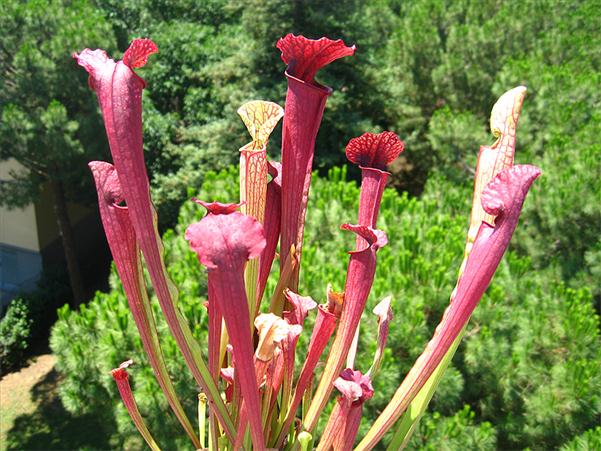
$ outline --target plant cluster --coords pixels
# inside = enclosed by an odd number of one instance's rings
[[[599,321],[589,289],[568,289],[548,270],[536,270],[530,258],[521,256],[513,249],[503,259],[493,281],[472,318],[463,341],[409,443],[408,449],[463,449],[560,448],[579,434],[594,437],[593,428],[598,420],[601,388]],[[419,200],[385,190],[378,225],[387,231],[390,242],[379,254],[379,264],[396,268],[395,272],[378,271],[361,326],[356,367],[370,367],[377,338],[376,316],[370,313],[381,298],[392,294],[393,322],[380,372],[374,384],[375,395],[366,406],[359,434],[363,436],[431,336],[447,304],[461,260],[468,203],[461,186],[442,180],[431,180]],[[140,438],[119,398],[108,369],[118,366],[126,356],[137,362],[132,381],[137,402],[158,443],[167,449],[182,449],[188,446],[164,398],[149,365],[116,271],[111,272],[111,292],[97,294],[91,302],[75,312],[65,305],[60,311],[60,318],[53,331],[51,344],[61,376],[61,401],[70,412],[89,414],[114,427],[110,441],[115,448],[141,448]],[[350,237],[336,231],[341,218],[351,218],[358,208],[359,189],[342,168],[334,168],[327,177],[314,177],[307,212],[303,266],[300,281],[303,293],[319,300],[329,282],[336,288],[344,286],[345,252],[352,244]],[[206,275],[184,238],[185,229],[202,215],[195,203],[189,201],[182,207],[177,227],[163,235],[166,268],[179,290],[179,305],[199,343],[207,342],[207,313],[197,307],[206,301]],[[163,350],[179,396],[190,418],[196,415],[197,399],[189,393],[193,382],[154,298],[152,305]],[[217,173],[208,173],[202,188],[190,191],[188,196],[223,201],[239,198],[238,167]],[[564,375],[575,373],[581,364],[586,364],[578,391]],[[279,274],[276,264],[265,290],[273,293]],[[301,335],[298,346],[304,350],[308,343]],[[314,315],[307,316],[306,327],[311,329]],[[302,365],[304,352],[297,353],[297,365]],[[558,400],[565,402],[566,410],[558,409]],[[316,428],[319,435],[326,419]],[[588,324],[577,328],[569,325]],[[22,443],[14,436],[15,445]]]
[[[146,84],[133,70],[146,64],[148,57],[159,50],[150,39],[135,39],[118,63],[103,51],[86,49],[73,57],[90,73],[89,85],[97,93],[115,166],[98,160],[89,164],[95,179],[102,222],[149,363],[174,415],[196,448],[225,449],[312,448],[314,430],[334,388],[339,392],[316,449],[344,450],[354,446],[365,407],[374,395],[374,386],[382,361],[392,318],[389,295],[373,309],[378,318],[377,346],[371,366],[360,370],[355,367],[361,318],[374,281],[378,251],[388,244],[387,234],[376,227],[388,175],[387,168],[404,149],[404,144],[393,132],[366,133],[348,142],[346,157],[361,169],[361,184],[357,224],[342,224],[341,229],[355,233],[355,248],[349,254],[343,292],[327,287],[326,302],[318,306],[312,298],[298,293],[305,223],[311,180],[315,141],[331,89],[314,81],[318,70],[338,59],[355,54],[355,47],[325,38],[314,40],[290,34],[278,41],[288,84],[285,109],[264,100],[245,103],[238,111],[253,140],[240,149],[240,203],[195,201],[207,210],[205,218],[188,226],[184,236],[208,275],[208,364],[178,304],[178,292],[166,269],[144,161],[142,138],[142,92]],[[405,447],[462,338],[471,315],[489,285],[517,225],[526,193],[541,171],[532,165],[513,165],[517,125],[526,89],[520,86],[505,93],[493,107],[490,124],[496,140],[493,145],[481,147],[477,164],[470,226],[457,285],[435,333],[379,416],[358,444],[357,449],[372,449],[395,424],[391,447]],[[199,435],[195,430],[175,390],[161,346],[142,271],[142,256],[167,325],[199,389]],[[134,400],[127,369],[133,363],[130,359],[111,371],[124,404],[136,427],[151,449],[159,449]],[[310,310],[318,311],[302,367],[295,370],[296,348]],[[281,164],[267,160],[268,137],[283,116]],[[261,313],[261,301],[279,244],[280,276],[270,297],[268,313]],[[315,369],[329,343],[321,377],[315,378]]]
[[[14,366],[21,362],[24,354],[29,345],[31,328],[32,322],[27,304],[21,299],[15,299],[11,303],[7,310],[5,315],[0,321],[0,374],[3,374]]]

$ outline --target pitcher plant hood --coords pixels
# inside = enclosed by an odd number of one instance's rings
[[[390,402],[372,426],[357,448],[361,450],[371,449],[402,414],[440,363],[467,322],[491,281],[517,225],[524,200],[532,183],[541,173],[537,167],[526,165],[518,165],[502,171],[487,185],[482,194],[482,205],[486,213],[495,216],[495,226],[486,223],[482,223],[464,271],[459,280],[454,299],[445,312],[432,338],[401,384]]]
[[[259,257],[265,246],[265,239],[262,226],[256,219],[236,211],[225,214],[220,213],[216,214],[210,211],[201,221],[188,226],[185,235],[192,250],[196,253],[201,264],[208,268],[209,283],[215,298],[210,302],[216,302],[225,322],[236,359],[235,369],[244,403],[250,425],[253,442],[257,449],[264,449],[264,440],[261,421],[260,400],[258,388],[256,381],[253,356],[254,352],[250,319],[244,280],[244,266],[250,258]]]
[[[310,185],[315,142],[322,118],[327,98],[331,94],[332,90],[316,83],[314,78],[318,70],[339,58],[354,54],[355,46],[348,47],[340,40],[334,41],[324,37],[318,40],[313,40],[289,34],[278,41],[277,46],[281,51],[282,60],[288,65],[286,75],[288,82],[282,137],[282,174],[281,261],[285,262],[291,246],[295,246],[299,259],[302,253],[302,245],[306,212]],[[294,291],[298,290],[298,266],[288,287]]]
[[[153,286],[171,332],[174,337],[195,380],[215,405],[215,411],[228,436],[234,435],[232,422],[200,352],[200,348],[192,334],[187,321],[176,307],[178,292],[168,275],[163,258],[163,247],[158,231],[155,211],[150,198],[149,182],[144,160],[142,133],[142,92],[146,84],[132,69],[145,65],[149,55],[158,51],[156,46],[150,39],[135,39],[125,53],[122,61],[115,62],[102,50],[85,49],[81,53],[72,55],[89,74],[89,85],[96,93],[104,121],[112,157],[139,246],[144,256]]]
[[[169,375],[162,351],[151,305],[147,295],[139,249],[127,206],[118,205],[123,199],[120,183],[113,165],[99,161],[94,161],[89,163],[96,184],[101,218],[107,240],[137,328],[145,351],[158,383],[166,397],[173,411],[195,446],[200,446],[199,440],[181,404]]]

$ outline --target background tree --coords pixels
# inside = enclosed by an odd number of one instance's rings
[[[12,173],[13,182],[0,184],[0,203],[12,207],[20,207],[36,201],[44,185],[52,192],[58,228],[61,237],[75,304],[82,301],[84,289],[76,252],[76,245],[67,206],[70,201],[84,203],[92,199],[91,179],[86,164],[88,160],[103,158],[106,154],[106,143],[94,100],[89,94],[84,75],[76,70],[70,53],[86,47],[114,48],[113,32],[102,14],[85,1],[67,2],[55,0],[24,2],[9,0],[0,5],[0,26],[2,30],[0,69],[0,160],[14,158],[26,169]]]
[[[595,38],[595,11],[601,7],[599,0],[524,2],[446,2],[441,0],[357,2],[214,0],[200,3],[188,0],[136,1],[97,0],[67,3],[48,1],[22,3],[3,2],[2,77],[4,89],[0,96],[3,109],[2,155],[19,154],[31,171],[16,184],[3,188],[12,190],[3,200],[14,204],[35,194],[40,180],[59,179],[68,199],[92,193],[81,188],[91,180],[86,174],[84,153],[99,155],[107,146],[93,97],[65,51],[100,46],[125,50],[132,37],[151,36],[161,50],[141,72],[149,83],[144,98],[144,139],[154,200],[162,229],[173,226],[189,187],[199,187],[207,170],[224,168],[237,161],[237,150],[247,139],[235,109],[246,100],[261,98],[283,103],[286,89],[282,63],[274,43],[288,31],[314,37],[325,35],[358,44],[358,54],[320,72],[320,81],[335,87],[316,147],[316,168],[322,170],[344,162],[343,148],[348,140],[366,130],[391,129],[405,138],[407,150],[394,169],[393,185],[414,195],[421,193],[429,177],[436,172],[460,184],[474,165],[477,144],[492,142],[488,129],[488,112],[497,97],[509,87],[525,83],[529,88],[518,141],[518,161],[529,161],[544,166],[553,200],[534,203],[526,212],[534,223],[522,247],[540,267],[555,266],[560,277],[587,283],[599,272],[599,240],[593,228],[582,225],[601,222],[601,209],[594,200],[600,189],[593,179],[599,164],[592,159],[600,124],[594,113],[600,106],[598,88],[601,46]],[[575,202],[570,175],[587,168],[578,179],[588,178],[587,202]],[[277,129],[268,150],[276,157],[280,150]],[[70,168],[57,174],[56,167]]]
[[[387,261],[393,271],[381,280],[382,294],[395,294],[398,323],[391,333],[391,351],[383,370],[384,388],[368,409],[373,416],[428,340],[446,305],[463,245],[473,168],[479,145],[492,143],[487,116],[499,94],[522,83],[529,88],[519,125],[516,162],[540,165],[544,173],[530,195],[511,250],[474,317],[471,327],[412,442],[412,448],[484,449],[530,447],[581,449],[584,443],[599,443],[601,428],[583,432],[600,417],[599,329],[601,261],[601,172],[598,138],[601,134],[601,42],[598,36],[599,0],[510,0],[504,1],[392,0],[323,2],[318,0],[39,0],[26,2],[0,1],[0,114],[0,158],[15,157],[31,170],[0,191],[0,202],[18,205],[35,199],[41,184],[59,180],[68,201],[95,197],[86,165],[88,159],[107,158],[105,136],[94,95],[86,86],[86,74],[68,57],[71,51],[102,46],[117,58],[134,37],[152,37],[160,50],[139,73],[149,82],[144,95],[144,143],[152,190],[163,230],[176,224],[181,205],[203,185],[203,196],[234,200],[235,173],[220,181],[210,170],[225,168],[238,160],[238,148],[249,140],[235,109],[245,101],[259,98],[284,103],[286,85],[284,67],[274,43],[288,31],[314,38],[326,35],[358,46],[357,53],[321,71],[318,79],[334,88],[317,142],[315,166],[323,175],[329,167],[346,162],[343,150],[349,139],[365,131],[395,130],[406,142],[406,151],[394,169],[393,185],[410,196],[387,195],[391,215],[381,227],[398,236],[395,261]],[[132,332],[130,315],[122,292],[113,276],[111,293],[102,293],[80,314],[63,309],[54,333],[54,348],[66,377],[61,387],[63,402],[74,412],[87,408],[114,420],[112,384],[106,373],[125,354],[140,355],[140,341]],[[348,202],[355,187],[334,170],[331,182],[316,179],[313,197],[319,230],[307,230],[327,251],[307,247],[305,258],[325,272],[307,276],[306,294],[321,297],[324,285],[343,273],[345,241],[334,234],[340,217],[357,206]],[[178,230],[165,233],[168,266],[182,294],[182,305],[195,328],[204,321],[197,301],[207,290],[196,260],[181,236],[181,229],[199,215],[196,205],[182,207]],[[161,415],[149,372],[136,389],[146,412]],[[173,366],[183,365],[168,337],[165,341]],[[268,151],[278,159],[280,134],[275,130]],[[27,448],[15,432],[14,448]],[[361,346],[370,346],[373,338],[366,332]],[[166,420],[164,434],[172,430]]]

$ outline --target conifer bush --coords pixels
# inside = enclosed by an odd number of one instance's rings
[[[29,309],[26,303],[23,299],[17,298],[11,302],[5,314],[0,321],[0,374],[3,374],[15,366],[21,363],[23,356],[29,345],[32,322]]]
[[[600,411],[601,380],[599,338],[599,321],[588,289],[569,289],[543,271],[533,272],[530,259],[509,251],[467,330],[464,346],[460,347],[410,445],[414,449],[437,449],[449,439],[448,450],[460,444],[466,449],[486,449],[524,447],[560,447],[595,425]],[[385,293],[395,297],[393,321],[377,392],[364,413],[369,421],[375,418],[430,337],[448,301],[448,293],[452,290],[464,243],[462,236],[467,222],[463,212],[469,203],[469,191],[438,177],[431,180],[420,200],[386,190],[382,203],[381,223],[390,236],[390,246],[383,249],[379,260],[396,271],[379,272],[365,312],[369,312]],[[110,293],[98,293],[93,301],[76,312],[62,308],[50,342],[58,358],[58,370],[66,377],[60,387],[63,403],[74,412],[89,412],[116,417],[119,431],[114,438],[115,444],[140,444],[140,439],[118,396],[109,372],[126,356],[139,362],[134,385],[141,412],[153,426],[153,435],[169,448],[177,448],[186,438],[170,436],[177,427],[147,363],[127,302],[113,270]],[[331,282],[336,290],[344,281],[344,261],[340,256],[353,239],[338,233],[338,223],[356,209],[359,187],[348,179],[344,169],[333,168],[326,178],[315,177],[310,200],[301,283],[308,295],[322,299],[324,286]],[[176,228],[164,234],[166,264],[173,279],[180,289],[180,305],[199,341],[206,340],[206,311],[199,303],[206,298],[206,278],[182,235],[187,225],[204,214],[193,202],[183,205]],[[182,395],[193,382],[154,300],[162,346],[172,374],[178,374],[176,390]],[[237,168],[208,175],[200,193],[190,191],[190,195],[225,201],[238,196]],[[375,315],[365,313],[361,330],[358,363],[368,365],[375,347]],[[194,416],[198,400],[182,397],[187,414]]]

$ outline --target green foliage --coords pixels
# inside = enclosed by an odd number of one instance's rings
[[[601,72],[583,67],[576,61],[556,66],[547,65],[539,59],[532,58],[527,60],[514,61],[503,70],[499,77],[503,85],[510,80],[522,79],[534,87],[528,98],[519,134],[524,144],[524,155],[517,154],[519,161],[527,161],[540,166],[545,171],[538,190],[534,192],[532,202],[526,204],[525,213],[528,223],[518,231],[520,247],[531,256],[538,267],[555,266],[559,277],[564,280],[574,279],[572,286],[589,286],[598,297],[600,285],[594,283],[594,267],[599,265],[598,250],[601,246],[601,238],[598,231],[601,220],[601,184],[599,180],[601,168],[598,137],[601,133],[601,94],[598,88],[601,82]]]
[[[578,436],[573,440],[561,447],[561,451],[592,451],[601,448],[601,427],[599,426],[594,429],[591,429]]]
[[[524,253],[531,256],[536,267],[553,267],[558,277],[575,287],[584,285],[591,287],[595,296],[599,296],[598,285],[593,282],[599,274],[599,226],[601,222],[601,185],[598,180],[601,167],[598,158],[601,98],[599,92],[600,79],[601,47],[594,31],[598,26],[594,12],[600,6],[597,0],[563,2],[558,13],[558,3],[549,1],[455,2],[450,6],[439,0],[423,0],[389,5],[396,13],[396,30],[375,53],[379,70],[377,75],[385,92],[387,125],[406,136],[406,156],[413,172],[411,191],[415,192],[417,183],[433,172],[441,172],[449,179],[457,181],[468,176],[473,168],[479,145],[493,143],[487,127],[489,112],[496,98],[508,89],[521,84],[528,88],[518,131],[517,162],[535,164],[541,167],[544,174],[526,205],[523,226],[518,229],[518,245]]]
[[[29,310],[25,302],[21,299],[16,299],[11,302],[8,308],[5,315],[0,321],[0,373],[3,373],[15,366],[21,364],[25,352],[29,345],[32,320],[30,319]]]
[[[186,199],[186,191],[189,186],[199,186],[206,171],[226,168],[237,160],[239,148],[247,142],[245,128],[235,112],[241,104],[258,96],[252,84],[257,81],[252,70],[239,55],[241,48],[240,8],[225,1],[196,2],[184,0],[162,1],[121,1],[103,0],[96,3],[109,19],[120,48],[123,52],[134,37],[149,36],[158,44],[159,51],[139,73],[147,82],[144,100],[144,145],[153,191],[153,199],[158,209],[161,227],[174,225],[182,202]]]
[[[474,143],[486,143],[490,141],[489,135],[482,123],[481,118],[470,112],[453,111],[446,106],[435,111],[430,121],[427,138],[434,153],[436,166],[449,178],[459,183],[464,181],[467,173],[474,172],[476,165],[478,152]]]
[[[53,166],[74,168],[73,177],[61,170],[60,177],[68,177],[71,194],[93,196],[93,191],[79,188],[91,182],[85,166],[86,159],[102,157],[106,142],[93,95],[84,84],[85,72],[76,68],[67,54],[85,47],[104,47],[116,58],[133,37],[151,36],[161,49],[139,73],[149,81],[144,101],[144,137],[153,194],[162,226],[174,224],[189,186],[200,186],[207,170],[219,170],[237,161],[237,149],[246,142],[246,133],[234,110],[245,101],[259,97],[283,104],[285,90],[284,67],[274,43],[287,32],[340,37],[358,45],[357,57],[341,60],[320,72],[319,80],[334,87],[317,143],[316,168],[344,162],[343,148],[348,139],[367,130],[392,129],[406,140],[407,150],[395,168],[395,186],[420,194],[431,172],[441,171],[454,182],[463,179],[473,165],[479,144],[491,143],[486,119],[497,95],[518,84],[527,84],[529,89],[520,126],[517,161],[540,164],[546,172],[542,182],[550,201],[533,202],[527,209],[538,231],[524,230],[522,244],[540,267],[554,264],[561,277],[590,282],[598,262],[598,237],[590,235],[578,240],[582,227],[592,234],[601,215],[598,205],[599,184],[593,182],[600,165],[593,158],[600,120],[593,112],[599,110],[599,41],[595,40],[597,0],[563,2],[561,15],[555,1],[455,2],[450,6],[440,0],[359,2],[281,1],[96,1],[93,6],[84,1],[69,3],[54,1],[2,3],[3,51],[12,57],[2,61],[3,85],[0,102],[6,110],[0,137],[6,155],[49,153],[58,160]],[[36,171],[3,188],[5,202],[21,203],[31,198],[39,187],[39,175]],[[586,190],[587,201],[575,202],[580,190],[571,189],[579,179]],[[277,130],[269,150],[276,155],[280,143]]]
[[[284,104],[286,83],[283,73],[285,67],[275,46],[277,39],[289,32],[303,33],[314,38],[324,35],[375,46],[378,34],[391,23],[365,24],[361,2],[327,5],[319,1],[297,2],[229,1],[193,2],[185,0],[157,1],[124,1],[102,0],[95,3],[111,25],[120,50],[124,51],[132,37],[149,36],[158,44],[159,54],[152,57],[147,67],[139,71],[148,83],[144,101],[144,139],[154,199],[162,226],[176,224],[178,211],[189,186],[199,186],[207,170],[221,170],[238,160],[238,149],[248,141],[247,133],[235,110],[246,101],[260,98]],[[318,148],[323,149],[316,157],[316,166],[322,168],[344,161],[343,144],[367,129],[379,128],[384,124],[372,113],[382,109],[373,74],[369,73],[370,60],[350,60],[338,62],[320,73],[320,81],[338,88],[330,100],[324,125],[330,132],[318,136]],[[269,151],[275,154],[280,146],[280,138],[273,137]]]
[[[85,74],[75,69],[71,53],[87,47],[100,47],[112,50],[114,46],[110,29],[102,14],[86,1],[65,2],[58,0],[44,0],[26,2],[12,1],[2,2],[0,9],[0,27],[3,31],[2,44],[3,57],[0,61],[0,160],[14,158],[24,166],[25,170],[12,174],[13,182],[0,185],[0,203],[11,206],[26,205],[36,200],[42,183],[49,181],[59,181],[65,186],[68,200],[89,201],[94,193],[86,164],[91,159],[102,159],[106,154],[105,140],[99,139],[102,126],[96,113],[95,99],[89,95]]]
[[[521,249],[533,257],[536,267],[553,266],[561,278],[590,285],[600,263],[598,234],[588,225],[601,223],[600,185],[595,180],[601,168],[594,156],[599,128],[599,62],[599,41],[595,40],[597,0],[564,2],[560,15],[555,2],[455,2],[450,6],[439,0],[323,3],[318,1],[232,1],[192,2],[181,0],[144,2],[103,0],[96,3],[111,25],[121,51],[134,36],[151,36],[161,50],[140,73],[149,81],[144,103],[144,137],[154,199],[162,226],[174,224],[189,186],[200,186],[208,169],[219,170],[237,161],[237,149],[246,142],[246,133],[234,110],[245,101],[259,97],[283,104],[285,91],[284,68],[274,44],[284,33],[293,32],[313,37],[325,35],[358,44],[357,57],[341,60],[319,72],[319,80],[336,88],[330,99],[317,143],[316,169],[344,162],[343,148],[348,139],[367,130],[392,129],[406,140],[407,150],[394,168],[394,186],[419,194],[432,174],[441,171],[445,177],[460,184],[473,168],[479,145],[493,142],[487,127],[490,108],[501,92],[522,83],[529,87],[519,131],[517,161],[541,165],[545,174],[535,201],[527,205],[528,225],[519,231]],[[277,130],[268,149],[275,155],[280,145]]]
[[[539,278],[533,282],[524,272],[528,268],[523,261],[512,262],[510,258],[508,270],[515,273],[511,284],[497,283],[490,289],[486,300],[488,309],[477,309],[473,322],[482,329],[466,340],[464,362],[468,378],[466,398],[473,401],[484,418],[499,426],[499,443],[502,448],[512,448],[524,446],[539,446],[545,449],[554,448],[581,430],[583,425],[593,426],[598,418],[601,401],[601,382],[599,367],[601,360],[599,348],[599,319],[594,310],[590,293],[585,289],[576,290],[565,288],[562,284]],[[510,322],[508,318],[520,318]]]
[[[410,442],[408,448],[415,449],[433,451],[443,450],[447,451],[460,449],[477,451],[497,449],[496,444],[496,435],[494,427],[489,422],[475,423],[475,413],[466,405],[451,417],[443,417],[439,413],[435,413],[422,420],[415,435]]]
[[[499,92],[492,89],[500,73],[510,60],[539,57],[548,65],[558,65],[567,61],[584,62],[577,71],[598,67],[600,55],[598,42],[591,41],[597,27],[593,12],[598,6],[598,1],[574,1],[561,3],[562,14],[558,14],[558,4],[552,1],[456,2],[449,4],[439,0],[423,0],[415,2],[391,3],[387,6],[394,11],[395,23],[394,32],[376,52],[381,70],[378,74],[387,93],[388,116],[392,124],[411,135],[412,154],[407,157],[422,170],[429,172],[434,155],[429,155],[428,139],[423,139],[428,130],[428,123],[434,111],[445,104],[455,112],[470,111],[476,114],[484,126],[495,97]],[[518,77],[511,86],[504,85],[501,92],[523,81]]]
[[[601,390],[599,319],[593,308],[590,293],[585,289],[573,290],[550,278],[551,272],[536,271],[530,260],[511,251],[502,263],[492,285],[478,309],[456,356],[410,445],[417,449],[423,446],[478,449],[501,447],[557,447],[594,425],[601,408],[598,394]],[[383,407],[429,339],[448,302],[462,256],[470,201],[463,190],[438,177],[433,179],[420,200],[386,190],[378,226],[388,233],[389,244],[379,252],[376,279],[362,323],[357,368],[367,370],[374,354],[377,319],[370,311],[383,296],[392,294],[395,315],[381,372],[374,382],[375,396],[367,405],[360,435]],[[52,347],[58,358],[58,369],[66,376],[60,390],[64,404],[73,411],[81,409],[116,416],[124,440],[136,440],[136,434],[119,401],[108,371],[129,357],[138,363],[132,370],[135,395],[159,443],[168,448],[176,447],[179,427],[170,415],[165,416],[166,404],[148,366],[120,285],[113,273],[111,293],[99,293],[91,303],[76,313],[64,306],[52,336]],[[333,169],[326,180],[315,176],[311,190],[301,277],[301,292],[323,303],[327,282],[342,290],[348,257],[345,252],[353,247],[353,236],[338,229],[341,223],[355,221],[359,188],[348,180],[344,170]],[[206,343],[206,316],[202,304],[206,291],[206,279],[183,237],[185,227],[205,214],[197,204],[188,201],[182,208],[177,228],[164,235],[167,265],[180,291],[180,304],[201,343]],[[196,391],[155,302],[160,333],[172,374],[190,415],[194,415]],[[207,174],[201,191],[187,193],[208,200],[234,201],[238,198],[237,170]],[[303,358],[304,341],[300,343],[299,360]],[[270,280],[267,292],[274,288],[275,280]]]

